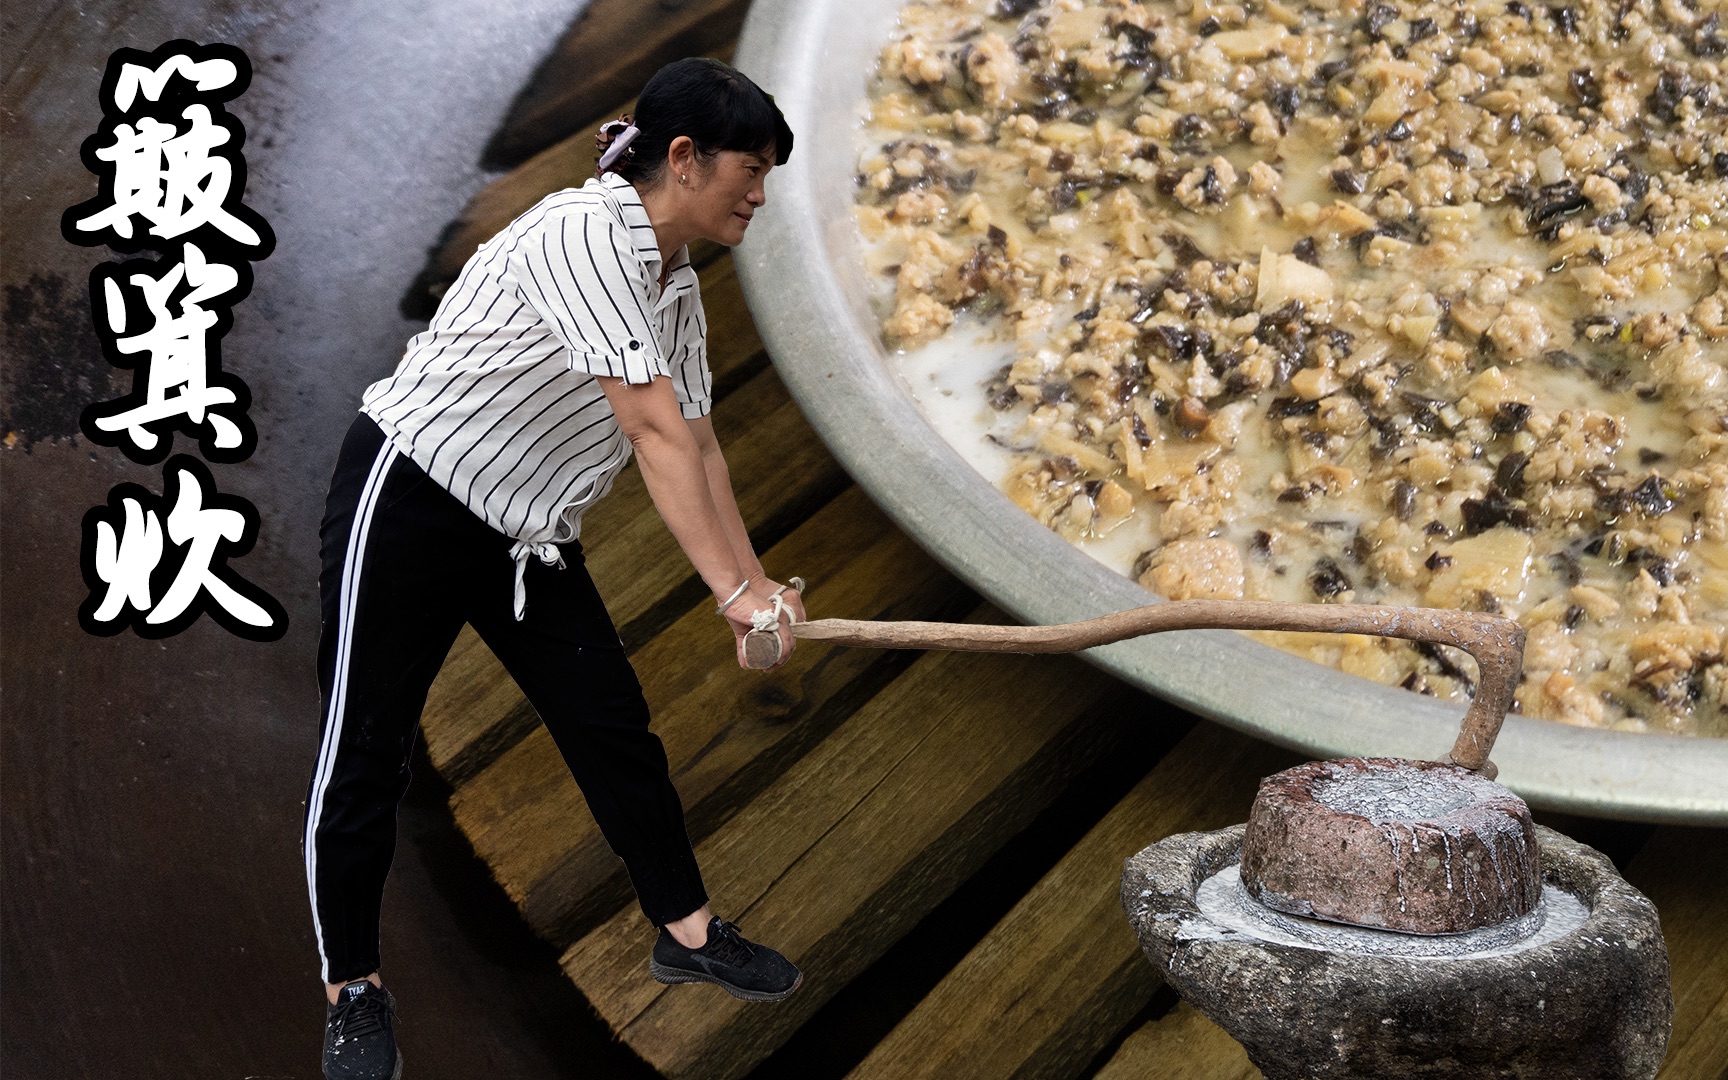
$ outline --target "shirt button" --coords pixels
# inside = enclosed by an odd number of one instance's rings
[[[629,341],[628,346],[632,350],[639,350],[641,346],[640,342],[633,339]]]

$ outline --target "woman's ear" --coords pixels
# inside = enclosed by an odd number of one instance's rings
[[[697,157],[694,141],[689,136],[678,136],[668,146],[667,159],[674,183],[679,182],[679,178],[687,176],[693,172]]]

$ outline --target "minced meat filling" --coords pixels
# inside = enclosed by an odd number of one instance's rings
[[[1728,32],[1722,0],[1190,2],[1085,0],[922,0],[908,4],[873,85],[858,179],[859,222],[884,283],[884,340],[912,352],[968,323],[994,327],[1013,359],[977,390],[980,409],[1013,429],[1006,493],[1076,543],[1131,537],[1127,570],[1161,595],[1415,604],[1504,612],[1530,632],[1518,710],[1579,725],[1728,735]],[[1446,697],[1470,693],[1469,670],[1442,651],[1388,640],[1312,637],[1292,647],[1355,673]]]

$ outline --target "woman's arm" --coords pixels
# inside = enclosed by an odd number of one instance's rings
[[[726,462],[714,432],[711,417],[704,416],[686,421],[695,437],[703,460],[710,493],[724,529],[741,567],[749,573],[754,583],[762,584],[770,593],[780,584],[770,578],[762,568],[738,509]],[[802,621],[805,615],[798,590],[787,587],[783,595],[785,602],[792,611],[795,620]]]
[[[695,440],[700,454],[707,486],[723,531],[740,567],[752,578],[763,580],[766,576],[750,541],[737,506],[727,466],[714,433],[711,418],[706,416],[685,421]]]
[[[718,603],[733,595],[746,579],[751,585],[725,612],[738,640],[742,664],[742,635],[751,628],[749,617],[753,611],[770,608],[774,584],[767,581],[751,546],[736,505],[726,468],[708,420],[688,421],[682,415],[669,378],[660,377],[647,384],[630,384],[619,378],[597,378],[624,434],[634,447],[649,495],[662,519]],[[782,623],[783,656],[790,656],[793,636]],[[795,618],[803,617],[794,592],[787,595]]]

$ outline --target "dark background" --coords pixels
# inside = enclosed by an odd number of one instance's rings
[[[0,264],[0,644],[3,951],[0,955],[0,1053],[9,1079],[108,1077],[317,1077],[323,1006],[300,853],[302,803],[316,751],[317,527],[330,468],[364,385],[390,371],[415,325],[396,306],[443,227],[487,178],[476,162],[508,105],[584,0],[97,0],[87,3],[9,0],[0,16],[0,173],[3,177]],[[223,342],[223,366],[249,386],[259,448],[245,463],[211,466],[218,489],[255,504],[262,518],[258,547],[234,565],[288,609],[288,636],[269,645],[240,640],[205,620],[171,639],[93,638],[78,628],[80,519],[122,481],[161,491],[164,474],[78,435],[79,411],[129,391],[131,373],[108,367],[93,331],[86,284],[91,268],[115,254],[62,241],[59,215],[97,190],[77,151],[101,120],[97,90],[108,54],[123,46],[147,51],[180,37],[239,45],[255,68],[251,89],[227,107],[246,127],[247,205],[267,219],[278,240]],[[641,1075],[525,930],[449,823],[437,777],[421,768],[410,797],[386,910],[386,965],[418,1077]]]

